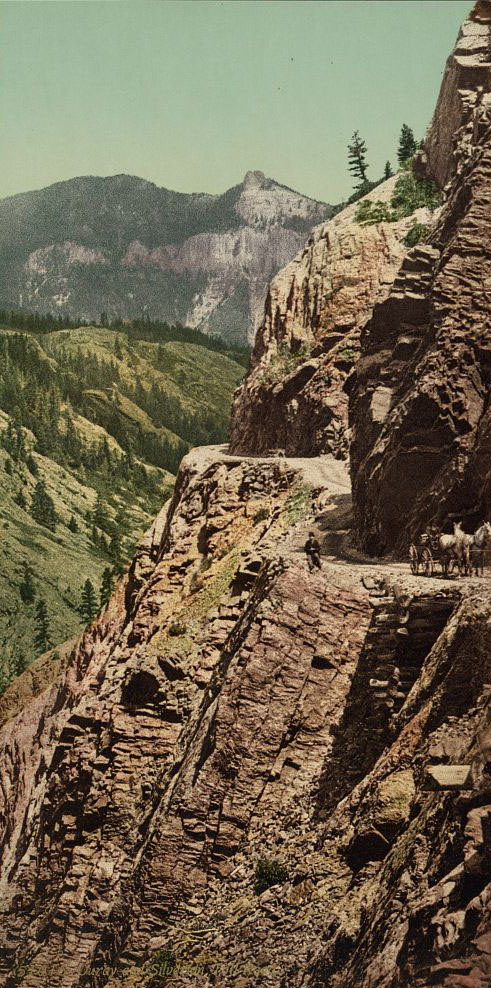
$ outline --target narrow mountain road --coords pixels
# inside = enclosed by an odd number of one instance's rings
[[[309,532],[313,531],[321,546],[322,576],[336,586],[348,589],[360,584],[377,586],[384,580],[388,589],[396,587],[404,594],[419,595],[424,592],[438,593],[457,588],[464,589],[488,588],[491,581],[490,569],[486,570],[484,578],[454,576],[446,579],[437,574],[431,577],[411,574],[409,560],[400,562],[386,559],[370,557],[360,552],[353,543],[351,486],[347,463],[329,456],[293,458],[289,457],[229,455],[227,444],[193,448],[186,457],[186,466],[194,473],[201,473],[216,463],[230,464],[270,462],[275,460],[300,474],[303,484],[319,491],[312,515],[294,525],[282,544],[275,543],[274,549],[286,561],[297,565],[308,566],[304,548]]]
[[[288,468],[295,470],[300,474],[305,485],[315,488],[324,488],[332,493],[349,495],[351,491],[350,479],[347,464],[343,461],[336,460],[330,455],[315,457],[292,458],[281,456],[259,456],[233,455],[229,454],[227,445],[196,447],[190,451],[185,458],[186,467],[194,472],[201,472],[214,464],[222,463],[226,464],[255,463],[263,462],[267,463],[278,462]]]

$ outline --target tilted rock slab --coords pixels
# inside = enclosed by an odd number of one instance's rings
[[[277,817],[296,809],[299,791],[309,790],[332,746],[331,726],[339,719],[371,613],[364,588],[352,594],[294,564],[286,567],[260,547],[274,536],[282,543],[281,506],[299,479],[287,462],[198,461],[195,452],[183,463],[173,500],[160,515],[137,555],[129,575],[101,619],[88,630],[74,650],[61,680],[38,696],[3,728],[1,789],[2,853],[0,984],[19,977],[25,988],[80,985],[90,969],[89,983],[106,984],[109,970],[147,960],[170,917],[185,913],[186,901],[214,875],[220,876],[243,841],[253,818]],[[256,544],[263,561],[249,591],[243,588],[239,550]],[[312,664],[319,649],[330,656],[330,673]],[[270,518],[255,520],[264,503],[272,505]],[[199,567],[205,557],[212,562],[206,569]]]
[[[264,321],[257,331],[250,372],[235,396],[232,413],[231,450],[238,453],[261,454],[272,448],[284,448],[288,456],[315,455],[326,452],[344,459],[348,449],[347,425],[348,401],[343,385],[358,353],[360,329],[371,315],[374,305],[387,297],[406,250],[403,239],[414,220],[428,222],[428,210],[419,210],[411,217],[396,222],[362,226],[353,220],[358,204],[354,204],[314,230],[303,250],[272,280],[266,301]],[[365,199],[389,201],[396,181],[395,176],[373,190]]]
[[[418,167],[421,174],[433,178],[442,189],[472,153],[474,144],[473,121],[475,110],[484,102],[491,89],[491,61],[489,43],[489,25],[491,17],[491,5],[488,0],[478,0],[470,15],[463,23],[454,49],[448,58],[436,108],[425,138],[424,149],[418,153]]]
[[[39,988],[152,986],[167,957],[175,958],[175,988],[228,988],[260,979],[271,988],[317,988],[328,980],[335,988],[399,988],[401,983],[430,985],[437,978],[448,988],[461,988],[460,973],[464,968],[481,988],[488,972],[489,874],[491,615],[484,591],[471,591],[459,605],[460,592],[413,593],[409,635],[420,635],[427,616],[436,638],[403,705],[390,721],[377,715],[366,685],[383,658],[386,626],[397,609],[396,599],[372,598],[348,566],[311,573],[289,541],[289,506],[305,483],[292,460],[239,460],[219,450],[195,450],[183,463],[173,497],[154,524],[106,611],[81,638],[58,681],[35,698],[0,731],[1,890],[0,985]],[[445,762],[471,766],[472,788],[464,793],[425,792],[425,766]],[[286,880],[255,895],[255,869],[260,856],[282,861]]]

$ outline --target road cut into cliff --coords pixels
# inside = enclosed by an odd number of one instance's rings
[[[0,984],[27,988],[161,984],[195,988],[265,985],[275,988],[330,985],[341,988],[439,984],[460,988],[463,969],[483,986],[488,972],[490,759],[489,720],[491,621],[488,580],[431,580],[409,574],[409,565],[365,558],[352,543],[349,481],[344,464],[333,458],[239,457],[221,447],[195,450],[182,463],[174,493],[140,546],[129,572],[106,609],[71,650],[54,680],[12,706],[0,734],[2,751],[0,787],[2,887],[1,896]],[[306,533],[313,528],[322,544],[322,570],[310,573],[303,548]],[[258,885],[263,870],[279,879]]]

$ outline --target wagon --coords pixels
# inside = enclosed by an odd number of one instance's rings
[[[445,575],[452,570],[453,562],[449,565],[448,556],[442,552],[439,541],[440,534],[438,531],[428,532],[428,531],[420,536],[419,542],[411,544],[409,548],[409,559],[411,572],[416,575],[420,573],[426,576],[433,576],[436,564],[439,563],[442,569],[442,575]]]

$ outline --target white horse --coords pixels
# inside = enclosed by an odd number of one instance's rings
[[[491,546],[491,523],[486,522],[481,525],[471,537],[472,541],[469,547],[470,565],[470,571],[472,576],[472,569],[474,568],[476,576],[484,576],[484,564],[486,547]]]
[[[474,536],[465,532],[462,528],[462,522],[454,522],[454,536],[456,540],[455,551],[460,576],[463,571],[465,576],[471,574],[471,567],[470,550],[473,543]]]
[[[438,537],[438,543],[440,551],[440,557],[443,574],[446,578],[452,571],[454,562],[457,561],[460,573],[463,564],[464,548],[464,543],[463,538],[465,535],[461,528],[461,523],[454,523],[454,534],[440,534]]]

